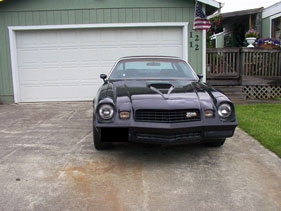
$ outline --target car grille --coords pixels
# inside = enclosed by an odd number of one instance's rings
[[[135,115],[135,121],[142,122],[150,122],[169,123],[176,123],[183,122],[196,121],[200,120],[200,114],[199,110],[136,110]],[[194,117],[187,117],[187,113],[189,112],[196,112],[197,115]]]
[[[200,132],[179,133],[177,134],[169,134],[161,133],[163,134],[151,133],[146,133],[138,132],[135,134],[137,139],[142,140],[147,140],[163,142],[174,142],[183,141],[196,140],[200,139]]]

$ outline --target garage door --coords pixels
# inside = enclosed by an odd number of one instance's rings
[[[99,76],[102,73],[108,73],[116,60],[121,57],[135,55],[166,55],[183,57],[183,46],[182,27],[162,27],[154,28],[148,27],[146,28],[116,28],[84,29],[42,30],[16,31],[16,47],[18,86],[18,102],[25,102],[60,101],[75,101],[92,100],[102,82]]]

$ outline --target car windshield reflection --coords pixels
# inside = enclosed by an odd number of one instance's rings
[[[130,79],[134,80],[143,79],[149,80],[150,79],[156,80],[159,79],[178,79],[193,80],[197,80],[197,76],[187,63],[182,60],[176,59],[125,59],[118,62],[118,63],[113,70],[110,76],[110,80],[119,80]]]

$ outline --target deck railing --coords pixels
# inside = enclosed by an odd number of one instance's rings
[[[255,50],[257,49],[241,49],[243,75],[246,76],[264,77],[268,77],[281,76],[281,51],[279,50],[269,50],[261,49]]]
[[[229,77],[238,77],[239,75],[239,69],[240,53],[239,55],[240,49],[238,48],[226,48],[222,49],[207,49],[207,55],[206,59],[207,65],[207,75],[209,78],[213,78],[222,77],[220,78]]]
[[[212,80],[232,79],[237,81],[234,83],[253,85],[253,84],[257,85],[260,83],[273,84],[280,84],[281,78],[281,50],[277,49],[237,48],[223,48],[221,49],[207,49],[206,68],[207,66],[207,79]]]

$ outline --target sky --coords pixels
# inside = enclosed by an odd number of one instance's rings
[[[263,7],[265,8],[270,6],[278,2],[280,2],[280,0],[217,0],[218,2],[225,3],[223,8],[222,9],[222,13],[234,11],[250,9],[258,8]]]

